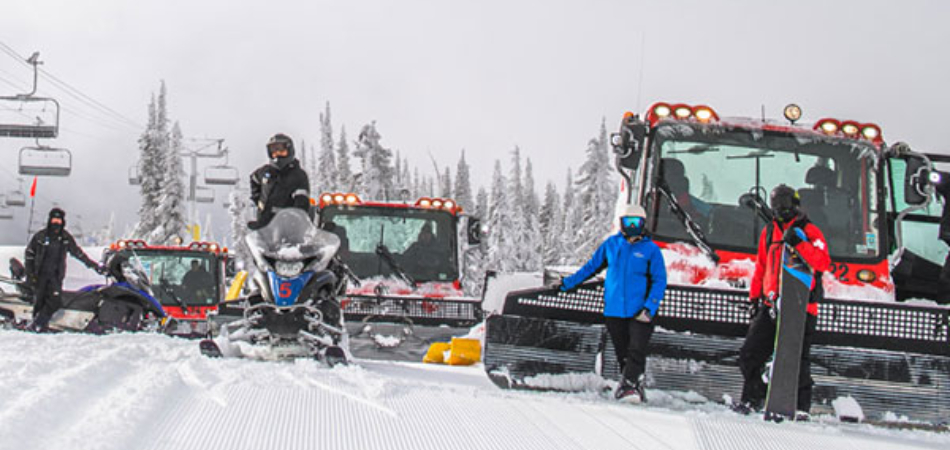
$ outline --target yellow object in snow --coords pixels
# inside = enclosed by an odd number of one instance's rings
[[[444,353],[450,350],[451,344],[446,342],[436,342],[431,344],[426,354],[423,359],[423,363],[440,364],[445,363],[444,358]]]
[[[480,361],[481,357],[481,348],[479,340],[475,339],[459,338],[453,338],[450,347],[450,353],[447,363],[450,365],[471,365]]]
[[[223,302],[228,302],[233,301],[238,299],[245,283],[248,275],[247,271],[242,270],[236,274],[229,288],[225,298]]]

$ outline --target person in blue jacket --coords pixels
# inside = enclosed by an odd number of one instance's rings
[[[604,308],[605,324],[615,349],[617,359],[621,368],[622,380],[615,393],[616,399],[636,403],[646,401],[643,384],[648,344],[654,329],[653,319],[663,298],[667,283],[665,264],[660,248],[645,234],[646,213],[640,205],[627,205],[620,219],[620,232],[607,238],[599,247],[588,262],[574,274],[561,280],[559,290],[566,291],[574,288],[603,269],[607,269],[604,285]]]

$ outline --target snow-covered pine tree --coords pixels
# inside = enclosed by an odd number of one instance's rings
[[[444,171],[444,173],[440,177],[439,196],[443,198],[452,198],[452,187],[451,172],[449,167],[447,166]]]
[[[577,206],[581,209],[583,237],[574,250],[582,258],[589,258],[597,248],[611,229],[611,221],[616,201],[616,192],[611,182],[609,160],[608,156],[609,152],[605,122],[602,121],[600,135],[588,142],[587,157],[585,162],[580,168],[576,182],[578,190]]]
[[[313,191],[313,195],[318,195],[322,192],[336,191],[341,190],[338,178],[337,158],[336,158],[332,133],[331,112],[329,102],[326,102],[325,111],[320,114],[321,150],[318,164],[311,173],[310,176],[319,179],[319,189]]]
[[[141,154],[140,158],[141,166],[140,170],[142,203],[139,213],[139,221],[135,229],[134,236],[143,239],[148,239],[156,227],[160,226],[158,211],[161,201],[163,180],[167,171],[166,155],[169,138],[167,106],[167,93],[164,81],[162,80],[157,103],[153,100],[149,108],[149,121],[146,131],[139,140]]]
[[[230,235],[231,243],[231,248],[234,253],[234,257],[239,268],[248,267],[252,262],[245,240],[248,231],[246,223],[245,213],[249,205],[248,198],[246,192],[236,189],[229,192],[229,203],[228,212],[231,219],[231,231]]]
[[[346,131],[345,127],[341,127],[340,138],[337,147],[337,185],[333,187],[338,191],[347,192],[353,192],[355,188],[353,181],[353,176],[350,165],[349,146],[347,139]]]
[[[504,225],[510,229],[507,244],[511,247],[507,250],[513,258],[514,271],[530,271],[532,254],[530,230],[527,229],[527,222],[525,214],[525,200],[523,184],[523,173],[521,163],[520,148],[516,146],[512,152],[512,167],[507,178],[508,184],[508,222]]]
[[[576,250],[579,244],[583,239],[583,220],[576,196],[576,187],[573,181],[572,173],[570,168],[568,168],[564,194],[562,223],[561,228],[563,232],[560,253],[560,264],[573,265],[579,264],[592,255],[579,255]]]
[[[563,235],[561,225],[563,223],[561,211],[560,198],[554,183],[549,181],[546,186],[545,191],[544,200],[540,207],[539,214],[539,227],[542,245],[542,262],[544,266],[554,265],[560,263],[560,252]]]
[[[353,153],[362,160],[361,187],[360,192],[364,192],[367,199],[386,200],[393,194],[393,180],[392,151],[383,147],[380,143],[381,136],[376,128],[376,123],[374,122],[364,126],[359,135],[357,142],[357,150]]]
[[[543,247],[541,234],[539,229],[538,216],[540,207],[538,197],[536,193],[531,160],[526,158],[524,182],[523,183],[523,203],[524,207],[523,212],[525,223],[524,237],[526,250],[524,264],[524,271],[539,271],[543,269],[542,256]]]
[[[474,211],[475,206],[472,194],[472,187],[470,177],[470,169],[465,159],[465,151],[463,149],[457,165],[454,189],[454,198],[458,205],[462,206],[465,210]]]
[[[172,128],[169,142],[166,147],[165,162],[166,170],[160,188],[160,196],[157,214],[158,223],[149,237],[149,242],[160,244],[170,244],[179,242],[187,235],[186,222],[185,191],[183,179],[185,175],[181,155],[183,149],[182,134],[179,123],[176,121]]]
[[[510,234],[514,231],[510,219],[512,210],[510,200],[512,193],[508,187],[508,180],[503,176],[501,162],[496,159],[492,180],[492,187],[487,218],[487,225],[490,231],[486,245],[486,258],[485,267],[500,272],[511,272],[515,270],[515,256],[510,238]]]

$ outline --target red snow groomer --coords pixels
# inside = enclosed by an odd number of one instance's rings
[[[188,337],[203,337],[209,333],[208,314],[217,310],[224,298],[226,281],[226,270],[228,262],[228,249],[211,242],[193,242],[188,245],[174,246],[150,245],[141,240],[120,240],[110,245],[108,252],[124,254],[140,262],[148,275],[155,297],[159,300],[170,319],[165,325],[165,331],[169,334]]]
[[[644,205],[652,238],[663,249],[669,284],[657,317],[658,332],[653,337],[647,376],[653,388],[697,392],[708,399],[739,398],[742,382],[736,358],[748,325],[748,291],[760,232],[769,220],[767,193],[782,182],[799,190],[802,208],[824,233],[833,264],[822,277],[825,300],[818,304],[818,327],[811,353],[815,409],[830,409],[833,399],[854,396],[869,418],[883,418],[888,412],[934,422],[950,420],[950,342],[948,326],[950,288],[938,279],[948,249],[937,239],[940,213],[930,178],[936,164],[950,161],[947,157],[915,153],[905,144],[885,145],[880,127],[872,123],[826,118],[805,126],[796,125],[802,111],[793,104],[785,108],[786,122],[747,118],[724,118],[710,107],[656,102],[643,117],[628,112],[611,140],[622,179],[620,202]],[[508,293],[502,315],[488,317],[484,365],[491,378],[502,387],[529,388],[565,387],[539,375],[586,373],[616,379],[618,370],[611,346],[602,328],[603,283],[592,282],[568,293],[543,288]],[[900,302],[914,298],[928,301]]]
[[[320,227],[341,237],[340,257],[358,282],[348,284],[346,296],[341,300],[350,340],[350,349],[356,356],[420,361],[431,343],[467,333],[468,328],[482,320],[481,299],[465,296],[462,289],[463,255],[466,250],[479,242],[479,221],[463,213],[462,208],[451,199],[421,198],[414,202],[382,201],[364,201],[354,193],[325,193],[318,198]]]

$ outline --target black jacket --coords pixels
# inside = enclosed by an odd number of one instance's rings
[[[25,251],[25,266],[28,280],[51,279],[60,284],[66,275],[66,255],[70,254],[88,267],[94,269],[98,267],[97,263],[86,254],[78,245],[70,233],[64,229],[57,233],[50,232],[46,228],[36,233],[31,239]]]
[[[257,226],[261,227],[266,225],[273,217],[277,210],[290,207],[296,207],[302,209],[312,217],[310,201],[309,180],[305,171],[301,168],[298,160],[294,160],[282,169],[270,163],[259,168],[250,175],[251,199],[257,209]]]

